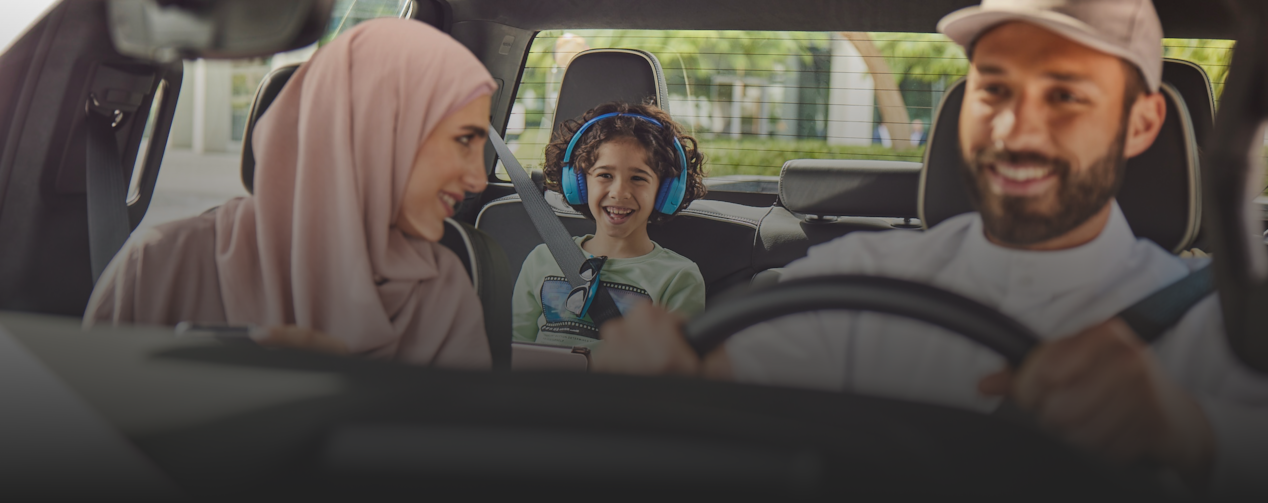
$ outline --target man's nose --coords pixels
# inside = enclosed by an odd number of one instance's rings
[[[1037,92],[1021,92],[1019,96],[996,114],[991,122],[991,139],[996,149],[1014,151],[1027,151],[1046,152],[1048,137],[1048,105]]]

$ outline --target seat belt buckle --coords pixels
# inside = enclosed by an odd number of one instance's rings
[[[566,300],[565,307],[579,318],[585,317],[595,297],[601,281],[600,277],[601,271],[607,260],[606,256],[588,258],[580,267],[579,274],[586,284],[572,288]]]

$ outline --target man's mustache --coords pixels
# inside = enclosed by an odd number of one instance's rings
[[[1030,165],[1037,166],[1045,166],[1051,168],[1055,171],[1064,171],[1070,165],[1068,161],[1060,158],[1052,157],[1035,152],[1015,151],[985,147],[977,152],[974,158],[974,167],[979,170],[982,165],[1001,163]]]

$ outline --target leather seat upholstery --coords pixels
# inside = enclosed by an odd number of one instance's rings
[[[1176,252],[1186,249],[1196,238],[1200,222],[1200,205],[1198,146],[1194,124],[1187,101],[1170,82],[1164,81],[1161,90],[1166,98],[1168,113],[1162,129],[1152,146],[1142,154],[1128,161],[1124,182],[1116,199],[1136,235],[1153,241],[1165,249]],[[922,224],[928,228],[959,214],[974,211],[963,184],[961,171],[967,169],[960,154],[958,120],[965,91],[965,80],[960,80],[947,90],[931,130],[920,186],[919,210]]]
[[[510,275],[505,255],[494,239],[469,225],[447,219],[444,234],[440,242],[459,257],[474,285],[483,307],[485,326],[492,357],[494,369],[510,369],[510,358],[511,322],[509,317],[510,305],[510,294],[515,276]],[[244,134],[241,173],[243,184],[249,192],[253,192],[253,184],[256,167],[253,152],[252,134],[255,124],[273,102],[300,65],[281,66],[265,76],[257,90],[247,122]]]

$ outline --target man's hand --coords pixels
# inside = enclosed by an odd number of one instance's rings
[[[1172,468],[1191,483],[1204,484],[1213,456],[1213,434],[1204,413],[1194,399],[1163,375],[1149,349],[1121,319],[1116,318],[1071,337],[1044,344],[1031,355],[1016,374],[1008,369],[981,379],[978,389],[986,395],[1012,397],[1019,407],[1033,414],[1040,426],[1079,447],[1115,464],[1125,464],[1142,460],[1154,460]]]
[[[320,331],[291,325],[267,328],[258,332],[253,332],[250,336],[257,344],[267,347],[297,349],[343,356],[349,354],[349,350],[344,342]]]
[[[649,375],[673,374],[694,376],[699,373],[701,362],[692,348],[687,344],[682,332],[683,318],[649,302],[635,307],[623,317],[606,322],[601,328],[602,345],[592,355],[591,370],[598,372]]]

